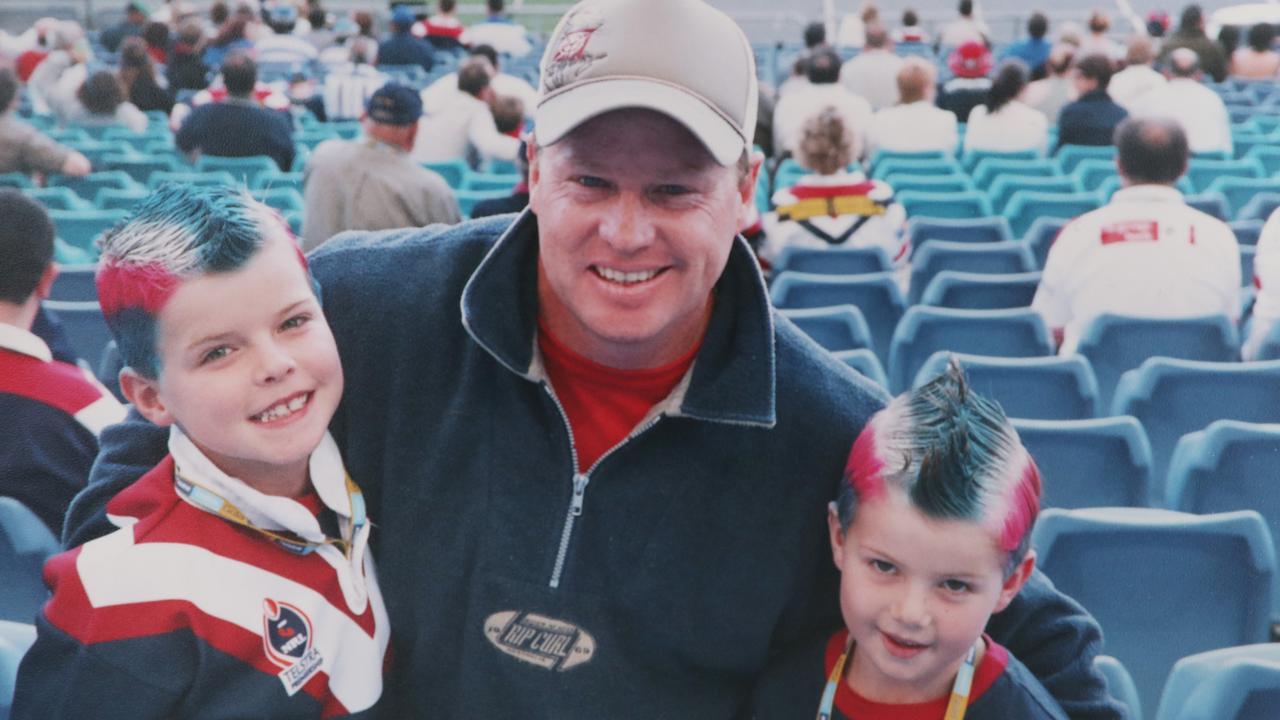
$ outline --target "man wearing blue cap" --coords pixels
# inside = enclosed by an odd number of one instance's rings
[[[378,62],[383,65],[419,65],[426,71],[431,71],[433,64],[433,52],[430,44],[412,35],[411,29],[416,19],[410,8],[400,5],[394,9],[391,20],[391,33],[381,41],[378,51]]]
[[[434,223],[454,224],[460,220],[458,205],[450,187],[439,175],[418,165],[408,155],[415,141],[423,105],[416,90],[390,81],[375,92],[368,101],[362,121],[364,136],[351,141],[336,139],[319,144],[308,161],[304,174],[306,211],[302,231],[304,249],[311,250],[337,233],[346,230],[378,230],[405,227],[419,227]]]

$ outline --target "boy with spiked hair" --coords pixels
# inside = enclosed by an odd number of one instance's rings
[[[102,307],[125,362],[120,388],[152,423],[170,426],[169,456],[110,502],[107,514],[121,529],[52,559],[44,570],[53,595],[37,622],[38,639],[20,667],[13,717],[66,718],[364,717],[380,697],[389,625],[367,548],[370,525],[360,490],[348,476],[327,427],[343,391],[342,368],[305,260],[279,216],[238,189],[162,188],[104,238],[97,282]]]

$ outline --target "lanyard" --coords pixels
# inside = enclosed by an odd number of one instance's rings
[[[348,475],[344,473],[345,485],[349,498],[351,510],[351,520],[343,538],[326,538],[317,542],[306,540],[291,534],[285,535],[256,525],[236,506],[214,491],[187,478],[175,464],[175,487],[183,499],[205,511],[252,530],[270,539],[281,548],[298,555],[306,555],[325,545],[335,545],[349,560],[354,538],[367,521],[362,493],[360,489]]]
[[[943,720],[963,720],[967,710],[978,646],[976,642],[969,650],[964,662],[957,674]],[[843,679],[845,665],[853,645],[853,638],[851,634],[842,654],[837,661],[827,681],[817,714],[817,720],[831,720],[835,698],[839,686]]]

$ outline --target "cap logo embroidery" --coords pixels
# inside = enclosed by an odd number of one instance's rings
[[[595,651],[595,642],[591,635],[571,623],[523,611],[505,611],[491,614],[484,623],[484,632],[490,643],[499,650],[521,661],[552,671],[564,671],[591,661]]]
[[[604,26],[604,17],[596,8],[586,5],[580,5],[565,17],[559,38],[552,41],[556,49],[543,72],[543,91],[551,91],[572,83],[595,62],[608,56],[605,52],[588,52],[588,47],[594,33]]]
[[[312,624],[305,612],[291,604],[264,598],[263,643],[265,652],[270,662],[284,669],[278,675],[288,695],[292,696],[320,671],[323,664],[323,658],[313,643]]]

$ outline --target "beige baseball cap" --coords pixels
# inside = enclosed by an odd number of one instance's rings
[[[619,108],[646,108],[662,112],[687,127],[706,147],[721,166],[733,165],[752,144],[757,114],[758,90],[752,49],[741,29],[728,15],[700,0],[584,0],[566,13],[551,36],[541,64],[540,97],[535,115],[535,135],[540,146],[555,143],[584,121]]]

